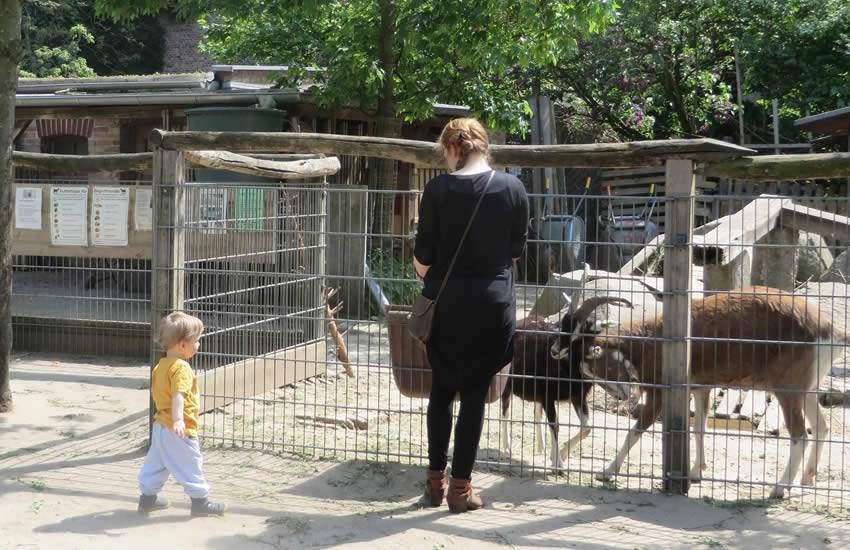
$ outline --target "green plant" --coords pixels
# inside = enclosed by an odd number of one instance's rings
[[[412,304],[416,296],[420,291],[421,285],[415,281],[415,274],[411,260],[404,260],[398,257],[393,253],[380,248],[374,248],[369,256],[368,263],[371,277],[381,288],[390,303],[398,305],[408,305]],[[375,300],[370,293],[368,300],[367,310],[370,314],[377,313]]]

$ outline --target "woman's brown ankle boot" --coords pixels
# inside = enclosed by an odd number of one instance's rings
[[[470,479],[460,479],[452,477],[446,498],[450,511],[456,513],[461,513],[470,510],[475,510],[484,506],[484,501],[473,491]]]
[[[424,504],[436,507],[441,506],[446,492],[446,475],[445,470],[440,471],[428,470],[425,488],[425,493],[423,498]]]

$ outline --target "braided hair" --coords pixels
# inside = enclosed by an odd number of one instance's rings
[[[439,144],[444,150],[453,145],[458,147],[459,155],[455,169],[460,169],[464,167],[471,153],[476,152],[487,156],[489,148],[489,139],[486,131],[481,123],[473,118],[459,118],[451,121],[444,127],[439,139]]]

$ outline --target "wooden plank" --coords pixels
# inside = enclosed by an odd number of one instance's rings
[[[661,175],[663,178],[664,170],[658,167],[651,167],[647,168],[614,169],[608,169],[602,170],[601,175],[602,180],[604,181],[612,177],[619,177],[634,176],[641,177],[649,175]]]
[[[336,174],[340,168],[339,158],[334,157],[318,159],[309,159],[285,162],[257,159],[244,155],[240,155],[224,151],[186,151],[185,155],[187,162],[208,168],[228,170],[239,173],[284,179],[302,179],[306,177],[321,177]]]
[[[815,179],[823,179],[841,177],[850,177],[850,153],[821,153],[819,154],[791,155],[767,155],[754,157],[750,156],[728,161],[711,162],[699,170],[700,174],[712,176],[761,181],[769,181]]]
[[[60,155],[13,151],[12,160],[14,166],[19,167],[38,168],[61,172],[88,172],[134,170],[144,170],[150,167],[152,162],[152,153],[137,153],[94,155]]]
[[[294,383],[325,372],[327,360],[327,352],[325,340],[275,351],[258,357],[249,358],[204,372],[199,373],[198,378],[199,391],[201,395],[200,411],[205,412],[230,404],[237,399],[248,398],[265,393],[283,385]]]
[[[158,334],[160,322],[163,316],[171,312],[184,309],[184,264],[185,188],[184,183],[185,163],[182,152],[165,150],[156,148],[153,154],[153,223],[154,239],[152,259],[152,334]],[[156,348],[152,353],[152,366],[165,354]]]
[[[663,335],[665,339],[662,351],[663,410],[662,415],[663,433],[662,437],[664,489],[669,493],[686,494],[689,488],[689,409],[690,395],[688,383],[690,375],[691,349],[690,333],[691,329],[692,248],[694,220],[694,193],[695,189],[694,162],[687,160],[667,160],[666,165],[666,185],[670,199],[666,222],[663,316]]]
[[[168,132],[156,129],[152,132],[150,140],[153,145],[172,150],[217,150],[238,151],[265,150],[321,153],[335,155],[357,155],[392,159],[427,166],[444,167],[443,155],[435,143],[422,141],[362,136],[281,132]],[[746,148],[712,139],[681,139],[618,143],[568,145],[492,145],[490,151],[491,163],[498,167],[508,166],[538,168],[549,167],[613,167],[660,166],[667,158],[690,159],[704,161],[737,158],[754,152]]]

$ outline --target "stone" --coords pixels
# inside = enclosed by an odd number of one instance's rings
[[[796,280],[801,282],[812,281],[819,281],[824,275],[833,263],[834,258],[828,247],[823,237],[815,233],[799,231],[797,254],[797,267]]]

